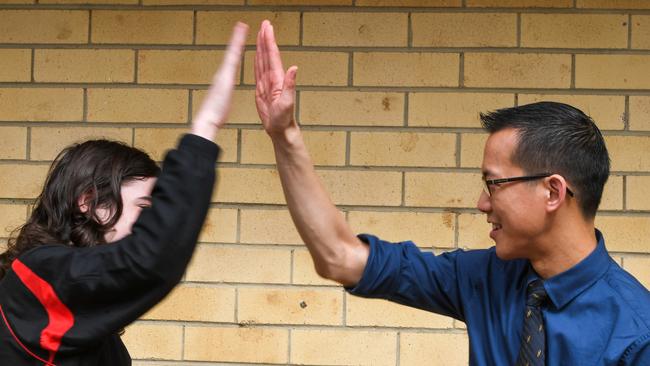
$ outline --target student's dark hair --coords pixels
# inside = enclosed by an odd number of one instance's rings
[[[603,137],[593,120],[578,109],[565,104],[553,102],[541,102],[498,110],[480,115],[483,126],[490,134],[508,128],[515,128],[518,133],[518,144],[512,156],[512,162],[520,166],[527,174],[548,173],[560,174],[566,179],[580,206],[583,216],[588,219],[595,217],[602,195],[603,189],[609,175],[610,161]]]
[[[121,186],[128,181],[158,176],[160,169],[156,164],[145,152],[119,142],[104,140],[93,140],[66,147],[55,159],[50,168],[44,184],[43,190],[36,200],[31,216],[23,226],[17,229],[18,235],[10,239],[6,251],[0,255],[0,278],[4,277],[12,262],[23,253],[37,246],[47,244],[58,244],[76,247],[89,247],[105,243],[104,234],[115,225],[122,212]],[[107,221],[103,223],[96,213],[97,208],[107,209],[111,214]],[[79,203],[80,198],[85,199],[86,209],[81,211]]]

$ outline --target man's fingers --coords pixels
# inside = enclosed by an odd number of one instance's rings
[[[284,78],[283,87],[283,92],[285,91],[293,93],[295,92],[296,76],[298,68],[297,66],[291,66],[287,71]]]
[[[284,70],[281,59],[280,52],[275,39],[273,26],[268,22],[265,27],[264,42],[265,50],[267,55],[268,65],[272,77],[273,89],[279,89],[282,85],[282,80],[284,76]]]

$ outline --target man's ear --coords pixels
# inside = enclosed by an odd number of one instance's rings
[[[547,200],[546,204],[548,212],[557,210],[559,208],[566,198],[567,192],[567,183],[565,179],[560,174],[554,174],[549,177],[545,179],[545,187],[547,190]]]

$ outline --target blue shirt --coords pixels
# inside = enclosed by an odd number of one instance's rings
[[[449,316],[465,322],[469,337],[470,365],[514,365],[521,343],[527,284],[540,277],[533,271],[528,260],[499,260],[494,249],[466,251],[458,250],[437,256],[420,250],[411,242],[391,244],[368,234],[359,237],[370,246],[370,255],[361,280],[350,292],[365,297],[384,298],[395,302]],[[542,310],[546,329],[548,365],[650,365],[650,293],[636,279],[621,268],[608,254],[601,234],[597,230],[598,245],[591,254],[569,270],[545,280],[544,285],[550,300]]]

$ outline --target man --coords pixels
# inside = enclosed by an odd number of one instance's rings
[[[256,104],[265,129],[272,140],[279,172],[291,215],[320,275],[343,284],[353,294],[386,299],[453,317],[466,323],[470,342],[470,365],[650,365],[650,293],[613,261],[605,249],[603,236],[594,228],[594,218],[609,171],[609,160],[602,136],[591,119],[575,108],[559,103],[541,103],[496,111],[482,116],[483,125],[490,134],[485,147],[482,168],[485,186],[477,205],[492,225],[491,237],[497,245],[489,250],[456,251],[437,256],[422,252],[410,242],[391,244],[370,235],[355,236],[330,200],[315,172],[294,116],[296,66],[291,66],[285,75],[271,24],[265,21],[258,35],[256,59]]]

